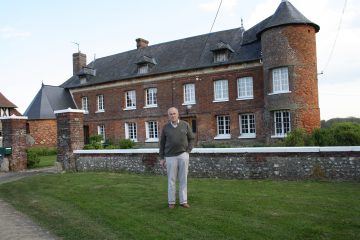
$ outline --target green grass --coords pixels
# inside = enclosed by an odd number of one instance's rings
[[[47,156],[39,156],[40,160],[39,165],[37,165],[33,168],[40,168],[45,167],[54,166],[54,165],[56,161],[57,155],[51,155]]]
[[[6,200],[63,239],[227,239],[357,239],[360,235],[360,183],[350,182],[289,181],[248,180],[189,179],[189,201],[192,207],[188,209],[177,208],[173,210],[167,209],[167,178],[162,176],[143,176],[120,173],[66,173],[53,175],[30,177],[17,181],[0,185],[0,197]]]

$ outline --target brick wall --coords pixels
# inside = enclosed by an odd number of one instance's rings
[[[91,136],[97,134],[97,126],[101,124],[105,125],[106,131],[106,137],[114,141],[125,138],[125,121],[137,122],[138,140],[141,144],[145,142],[145,121],[154,120],[159,122],[159,132],[164,124],[167,122],[167,109],[173,106],[178,107],[181,117],[195,117],[197,124],[197,139],[200,141],[206,141],[213,140],[217,133],[216,116],[219,114],[226,115],[230,115],[232,141],[247,143],[252,140],[244,139],[239,141],[239,113],[252,113],[256,114],[257,133],[257,141],[263,142],[267,133],[263,131],[263,109],[264,105],[263,82],[263,73],[261,63],[254,64],[249,67],[240,67],[236,69],[229,68],[228,66],[215,68],[198,74],[186,74],[172,75],[168,77],[164,77],[157,80],[156,76],[152,78],[146,78],[128,81],[123,81],[117,85],[106,85],[96,88],[86,88],[72,92],[78,108],[82,106],[81,100],[84,96],[88,97],[89,105],[89,113],[84,115],[84,124],[89,126],[89,132]],[[254,91],[254,99],[241,101],[237,100],[237,78],[248,76],[253,77]],[[214,80],[228,79],[229,88],[229,101],[214,103]],[[196,91],[196,104],[192,105],[191,109],[187,111],[186,107],[183,103],[183,85],[187,83],[194,83]],[[145,90],[151,87],[157,87],[158,108],[145,108]],[[124,110],[125,106],[125,92],[131,90],[135,90],[137,106],[135,110]],[[97,95],[104,95],[105,112],[97,112]]]
[[[58,151],[57,156],[57,162],[61,163],[63,169],[68,170],[75,170],[75,161],[73,152],[74,150],[83,149],[84,143],[83,120],[83,112],[80,110],[66,109],[68,110],[63,110],[55,111],[57,122],[57,147]]]
[[[316,128],[320,128],[320,112],[318,100],[317,65],[316,56],[316,47],[315,30],[312,26],[302,25],[295,25],[293,26],[288,26],[273,28],[266,31],[261,35],[261,39],[263,56],[265,95],[265,108],[269,113],[265,115],[265,122],[271,123],[272,116],[270,112],[276,110],[289,110],[291,113],[292,127],[304,128],[309,132]],[[278,67],[288,67],[289,79],[289,89],[291,93],[269,95],[272,91],[272,69]],[[273,125],[269,124],[266,128],[271,129]]]
[[[26,125],[27,117],[22,117],[12,116],[10,117],[5,117],[1,119],[2,123],[3,131],[3,147],[12,147],[12,154],[8,156],[9,164],[9,171],[19,171],[23,170],[27,168],[26,142]]]
[[[57,145],[57,130],[56,119],[49,119],[47,120],[28,120],[27,124],[28,124],[27,128],[28,134],[30,134],[34,141],[33,147],[56,147]]]
[[[360,147],[294,147],[292,148],[249,148],[227,149],[205,149],[195,148],[190,155],[189,170],[189,176],[194,177],[213,177],[237,179],[287,179],[291,180],[300,179],[314,179],[351,180],[360,181]],[[75,151],[76,157],[76,167],[78,171],[126,171],[134,173],[148,173],[162,175],[167,173],[158,165],[158,149],[135,149],[133,150],[85,150]]]

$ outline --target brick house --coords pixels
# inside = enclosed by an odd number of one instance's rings
[[[102,134],[105,140],[115,142],[120,139],[129,138],[143,145],[157,145],[162,126],[167,122],[167,109],[172,106],[178,107],[182,119],[191,125],[198,142],[223,141],[244,145],[256,142],[269,142],[285,137],[287,133],[296,128],[303,128],[310,132],[315,128],[320,127],[320,113],[318,99],[316,44],[315,36],[320,27],[309,20],[288,1],[282,1],[274,14],[246,31],[243,27],[191,37],[150,46],[147,40],[140,38],[136,39],[136,49],[97,59],[87,65],[85,53],[73,53],[73,76],[59,87],[68,90],[77,108],[85,110],[84,123],[85,140],[91,135]]]
[[[28,145],[35,147],[57,147],[57,126],[56,119],[54,111],[63,109],[72,108],[77,108],[72,100],[69,90],[56,86],[51,86],[42,84],[41,88],[37,94],[24,113],[24,115],[28,117],[27,124],[26,124],[28,140]]]
[[[12,115],[21,116],[21,114],[16,110],[17,106],[10,101],[0,92],[0,117],[8,117]],[[3,144],[2,143],[3,134],[2,127],[2,123],[0,119],[0,146],[1,148]]]

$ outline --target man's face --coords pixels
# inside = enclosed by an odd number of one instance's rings
[[[179,115],[177,110],[172,108],[170,109],[169,109],[168,113],[169,119],[171,122],[176,123],[178,121]]]

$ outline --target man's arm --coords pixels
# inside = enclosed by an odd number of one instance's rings
[[[189,124],[187,124],[187,133],[188,143],[187,152],[190,153],[193,148],[194,141],[195,137]]]

